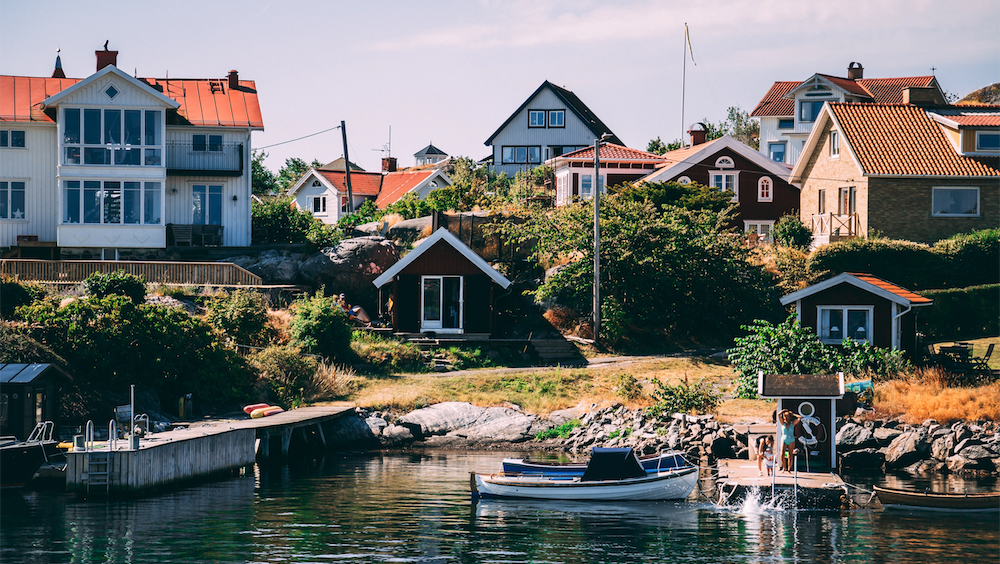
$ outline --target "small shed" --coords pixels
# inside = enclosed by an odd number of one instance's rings
[[[510,288],[511,282],[493,268],[481,257],[442,226],[376,279],[373,283],[379,289],[391,283],[391,311],[393,328],[396,332],[413,333],[440,333],[470,336],[489,336],[493,334],[494,302],[498,290]]]
[[[46,363],[34,364],[0,364],[0,435],[11,435],[25,441],[37,422],[52,421],[58,429],[59,405],[62,388],[72,379],[66,373],[53,364]]]
[[[780,299],[783,306],[794,303],[801,327],[814,327],[821,341],[830,344],[840,344],[846,339],[868,342],[878,347],[904,350],[912,356],[916,351],[916,314],[912,308],[932,305],[934,301],[892,283],[868,274],[858,273],[844,273],[787,295]]]
[[[798,447],[803,456],[803,461],[808,469],[827,468],[834,471],[837,465],[836,446],[836,400],[843,398],[845,391],[843,373],[831,375],[799,374],[795,375],[783,374],[765,374],[761,371],[758,376],[758,397],[777,400],[776,414],[786,408],[802,417],[802,424],[799,430],[804,438],[800,440]],[[777,454],[780,437],[776,436],[775,449]],[[801,462],[799,468],[803,468]]]

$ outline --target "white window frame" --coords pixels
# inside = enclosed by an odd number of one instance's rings
[[[532,165],[538,165],[543,162],[541,159],[542,153],[540,145],[520,146],[508,146],[506,145],[501,147],[501,164]],[[525,159],[524,161],[518,161],[518,149],[524,149]],[[531,160],[531,150],[535,148],[538,152],[538,159],[534,161]],[[512,160],[507,160],[504,153],[508,150],[512,150]]]
[[[28,214],[27,212],[29,187],[28,189],[29,180],[25,178],[8,178],[0,178],[0,182],[7,183],[6,194],[6,208],[8,217],[4,218],[0,218],[0,222],[28,222]],[[13,183],[24,183],[24,208],[26,209],[21,210],[22,217],[17,218],[13,217],[14,213],[11,202],[13,189],[12,188]]]
[[[310,196],[310,210],[314,215],[321,216],[327,215],[327,200],[326,196]]]
[[[422,275],[420,278],[420,326],[421,332],[432,331],[439,333],[464,333],[464,275]],[[458,328],[444,328],[443,323],[445,315],[444,308],[444,278],[457,278],[459,281],[459,297]],[[435,322],[429,322],[423,318],[425,310],[424,305],[424,285],[426,279],[436,279],[440,280],[439,290],[440,308],[440,319]]]
[[[545,128],[547,121],[547,112],[544,110],[528,110],[528,128]],[[541,120],[539,123],[536,119],[536,116],[540,116]]]
[[[829,155],[831,159],[835,159],[839,158],[840,152],[840,145],[839,132],[835,130],[831,130],[829,138],[830,140],[830,146]]]
[[[725,168],[735,168],[734,160],[730,157],[726,156],[722,156],[717,159],[715,163],[715,166],[720,169]]]
[[[224,212],[226,200],[227,184],[223,182],[189,181],[189,187],[191,199],[189,200],[192,204],[192,212],[190,216],[192,225],[216,225],[211,223],[194,224],[194,211],[193,207],[194,191],[194,186],[205,186],[205,201],[206,209],[204,212],[206,222],[211,215],[212,210],[211,199],[212,192],[211,188],[217,186],[221,188],[219,192],[220,196],[219,211],[219,225],[225,225]]]
[[[838,340],[823,336],[823,321],[822,314],[824,310],[841,310],[842,314],[842,324],[846,325],[848,317],[848,311],[867,311],[868,320],[866,334],[864,341],[873,344],[874,326],[874,305],[816,305],[816,333],[822,343],[829,344],[840,344],[845,340],[852,340],[858,342],[862,340],[846,336]]]
[[[143,226],[159,226],[164,224],[164,195],[166,182],[161,179],[153,178],[126,177],[120,178],[64,177],[59,179],[59,225],[87,227],[94,226],[124,226],[128,227]],[[105,201],[104,192],[107,182],[119,182],[120,198],[119,222],[105,222]],[[85,182],[100,182],[98,193],[99,202],[98,211],[99,222],[89,222],[85,221],[87,210],[85,197]],[[139,222],[125,222],[126,210],[125,205],[126,195],[126,183],[138,183],[138,198],[139,202],[138,215]],[[67,192],[71,189],[67,183],[72,182],[79,183],[76,188],[79,192],[78,222],[70,222],[66,220],[68,203]],[[156,193],[158,217],[156,222],[147,222],[146,195],[154,192]],[[158,188],[151,189],[148,184],[159,184]]]
[[[548,113],[548,118],[547,123],[549,128],[565,128],[565,110],[549,110]],[[560,115],[558,124],[553,123],[553,118],[558,115],[559,117]]]
[[[709,185],[714,188],[718,188],[721,190],[726,190],[725,186],[720,187],[716,186],[715,178],[719,176],[724,177],[732,177],[732,201],[735,202],[739,201],[739,171],[730,170],[720,170],[710,171],[709,176]]]
[[[773,220],[744,220],[744,232],[747,233],[751,232],[761,235],[761,226],[768,226],[767,234],[761,238],[765,241],[769,242],[773,241],[773,229],[775,221]]]
[[[775,162],[784,163],[788,156],[788,144],[784,140],[779,142],[768,142],[768,158]],[[781,161],[775,160],[773,156],[772,146],[782,146],[782,153],[783,157]]]
[[[6,144],[0,145],[0,149],[27,150],[27,130],[13,129],[4,129],[0,131],[7,133],[7,140]],[[15,132],[19,132],[23,134],[24,138],[24,145],[20,146],[13,146],[12,143],[13,142],[12,135]]]
[[[774,186],[774,180],[767,176],[763,176],[758,180],[757,199],[758,202],[773,202]],[[768,186],[767,195],[764,195],[763,190],[765,182]]]
[[[977,152],[985,152],[992,153],[996,152],[1000,149],[992,148],[994,149],[986,148],[982,148],[980,143],[980,139],[982,135],[1000,136],[1000,131],[975,131],[976,137],[975,146]]]
[[[676,181],[678,184],[685,185],[689,184],[693,181],[687,176],[680,176]]]
[[[60,120],[58,131],[59,162],[64,166],[108,167],[109,166],[130,168],[151,167],[163,167],[165,160],[166,130],[166,109],[157,107],[70,106],[59,108]],[[106,132],[105,121],[105,110],[117,110],[122,112],[121,135],[121,143],[115,144],[108,143],[104,136]],[[89,143],[85,141],[86,129],[85,110],[100,110],[100,127],[102,144]],[[136,110],[140,112],[140,126],[139,143],[124,143],[125,114],[126,110]],[[66,135],[65,128],[69,121],[66,115],[67,110],[79,110],[79,143],[65,143]],[[127,149],[140,150],[139,165],[115,164],[114,152]],[[86,163],[86,150],[102,148],[111,151],[110,164]],[[157,127],[158,144],[146,144],[147,130],[146,112],[150,111],[158,112],[156,129]],[[75,148],[79,151],[78,162],[68,162],[67,155],[67,148]],[[148,156],[147,151],[156,151]]]
[[[941,186],[939,187],[932,187],[932,217],[952,218],[973,217],[980,217],[982,213],[981,189],[977,186]],[[936,212],[934,206],[935,195],[940,191],[947,190],[976,190],[976,213],[972,214],[957,214]]]

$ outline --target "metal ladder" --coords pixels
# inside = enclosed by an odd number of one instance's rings
[[[111,419],[109,423],[108,436],[108,451],[98,451],[94,450],[94,428],[93,421],[88,421],[86,429],[86,456],[87,490],[88,494],[94,488],[103,486],[104,493],[110,493],[110,473],[113,454],[117,441],[117,429],[115,421]]]

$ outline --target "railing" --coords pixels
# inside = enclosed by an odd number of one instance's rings
[[[193,285],[234,286],[254,286],[263,284],[262,278],[232,263],[218,262],[119,261],[60,261],[21,259],[0,259],[0,276],[7,276],[22,280],[55,283],[79,283],[95,272],[110,273],[122,270],[130,274],[141,276],[149,283]]]
[[[166,145],[166,162],[168,174],[199,174],[210,172],[228,176],[240,176],[243,171],[243,143],[209,143],[174,142],[168,141]]]
[[[858,235],[860,222],[857,213],[849,214],[840,214],[828,213],[826,214],[813,214],[811,217],[811,229],[814,235],[841,237],[854,237]]]

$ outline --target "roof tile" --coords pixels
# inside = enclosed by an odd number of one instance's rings
[[[907,300],[913,304],[928,304],[933,302],[932,300],[892,283],[876,277],[870,274],[862,273],[847,273],[858,279],[873,285],[896,295]]]
[[[624,146],[611,143],[605,143],[601,145],[600,158],[611,160],[626,160],[663,161],[664,157],[653,153],[629,148]],[[589,146],[563,155],[559,158],[570,159],[582,159],[593,160],[594,156],[594,150],[592,146]]]
[[[354,196],[367,196],[378,197],[383,177],[381,173],[367,172],[358,172],[352,171],[351,178],[352,192]],[[335,186],[340,191],[346,193],[347,187],[344,171],[337,171],[317,170],[316,172],[320,174]]]
[[[419,185],[437,171],[432,169],[417,172],[399,171],[384,175],[382,182],[381,190],[376,201],[377,208],[382,209],[398,200],[404,195]]]

